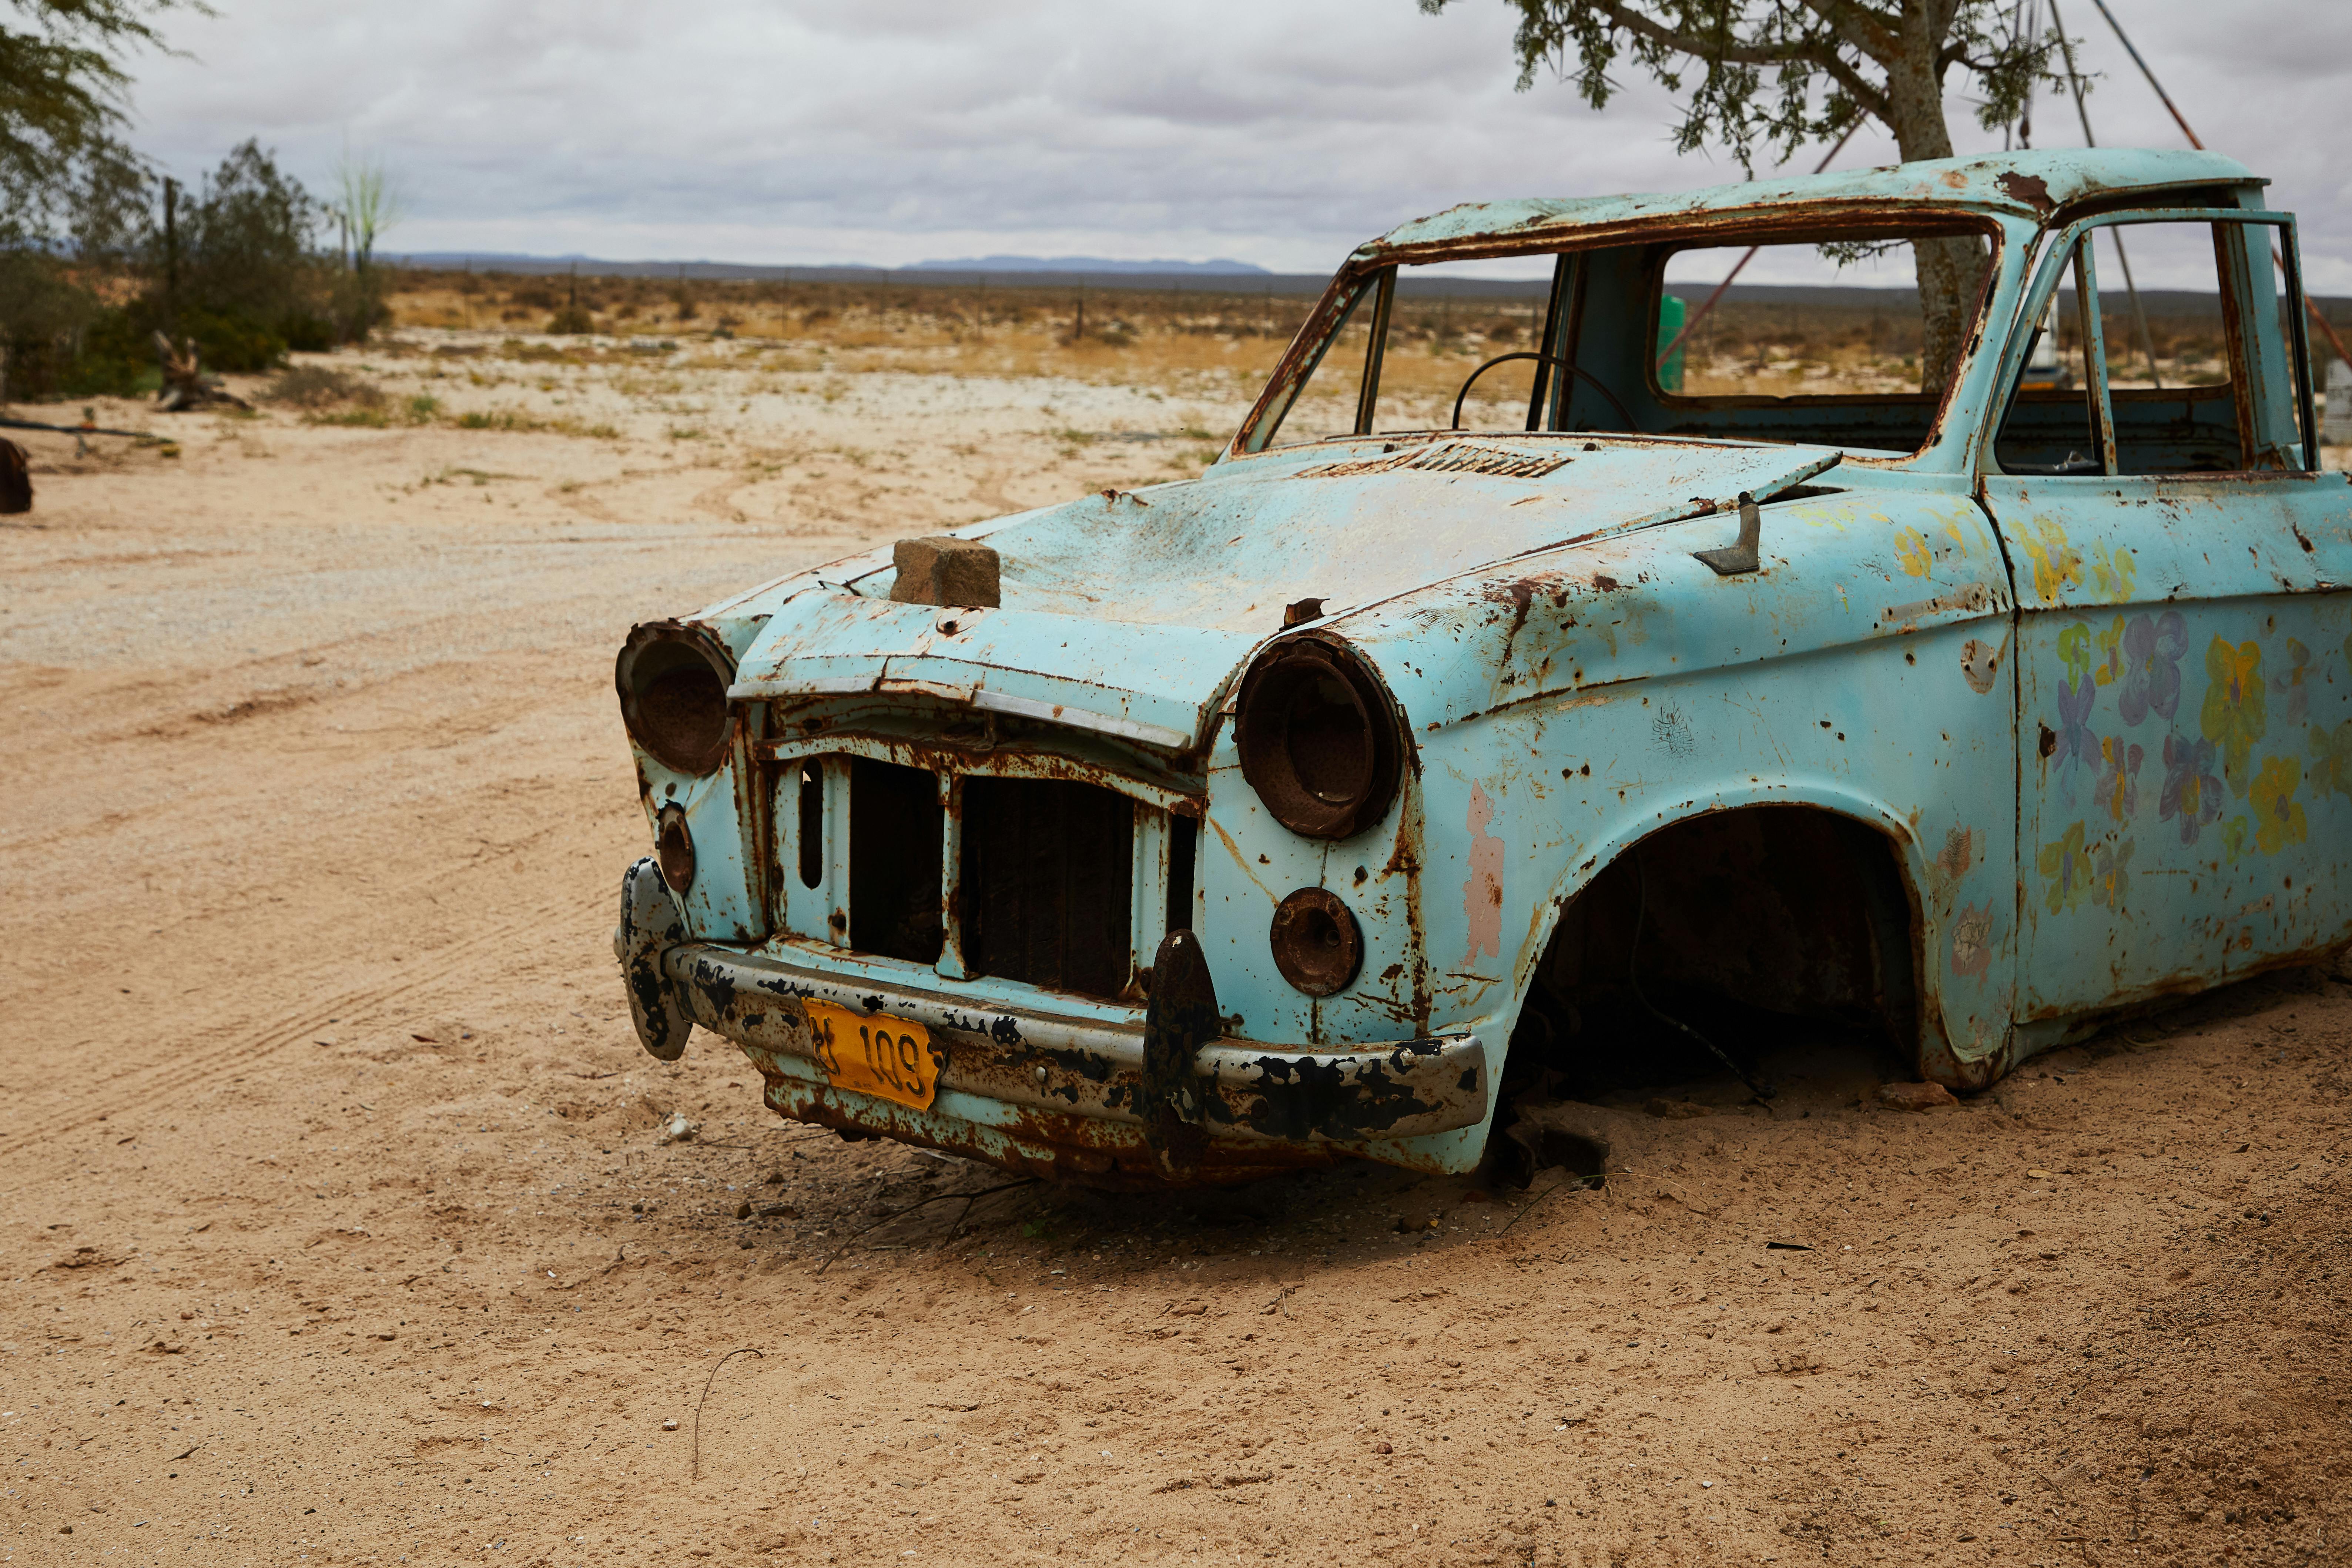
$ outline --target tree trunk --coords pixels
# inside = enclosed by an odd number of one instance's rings
[[[1969,319],[1987,259],[1983,240],[1971,236],[1913,240],[1922,331],[1919,368],[1921,392],[1941,394],[1966,344]],[[1932,18],[1942,7],[1934,0],[1904,0],[1899,56],[1885,61],[1886,117],[1904,163],[1953,156],[1936,58],[1943,39]]]

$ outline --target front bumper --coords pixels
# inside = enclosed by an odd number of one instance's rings
[[[734,1041],[768,1079],[767,1103],[785,1116],[955,1150],[1038,1174],[1160,1185],[1144,1141],[1144,1029],[1020,1008],[975,1009],[971,998],[913,984],[878,984],[762,951],[661,938],[640,923],[634,944],[625,915],[621,952],[636,996],[648,972],[658,973],[666,996],[695,1024]],[[1231,1037],[1202,1045],[1192,1062],[1209,1152],[1199,1178],[1231,1181],[1292,1165],[1323,1163],[1336,1152],[1479,1125],[1486,1117],[1493,1082],[1484,1042],[1467,1034],[1340,1049],[1284,1050]],[[817,1061],[802,1000],[820,1000],[866,1014],[887,1013],[924,1025],[944,1058],[932,1106],[919,1110],[832,1085]],[[656,1009],[636,1006],[641,1039],[657,1056],[667,1045]]]

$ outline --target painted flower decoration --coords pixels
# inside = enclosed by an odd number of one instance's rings
[[[2286,643],[2288,668],[2284,673],[2272,678],[2270,684],[2273,692],[2284,697],[2284,714],[2287,723],[2302,722],[2308,710],[2309,692],[2305,685],[2306,677],[2311,673],[2311,651],[2293,637]]]
[[[2035,595],[2045,603],[2056,599],[2063,587],[2082,584],[2082,553],[2068,543],[2063,529],[2052,520],[2036,518],[2020,531],[2018,542],[2030,559]]]
[[[2174,610],[2154,616],[2143,615],[2131,617],[2122,638],[2124,670],[2116,705],[2125,724],[2131,727],[2140,723],[2152,712],[2168,721],[2175,717],[2179,707],[2181,684],[2178,663],[2187,649],[2187,631],[2184,617]]]
[[[2111,554],[2105,542],[2100,541],[2094,543],[2093,575],[2098,593],[2112,601],[2128,601],[2136,589],[2137,563],[2134,552],[2127,548],[2116,548]]]
[[[2065,800],[2071,803],[2075,797],[2075,778],[2080,769],[2096,763],[2099,738],[2090,730],[2088,721],[2096,702],[2097,687],[2087,674],[2077,679],[2061,681],[2057,697],[2059,722],[2054,755]]]
[[[2092,661],[2092,630],[2086,622],[2075,621],[2061,630],[2055,641],[2055,650],[2067,670],[2070,679],[2081,679],[2090,671]]]
[[[2310,728],[2308,743],[2313,761],[2308,774],[2315,795],[2337,792],[2352,799],[2352,720],[2339,724],[2332,733],[2317,724]]]
[[[2126,630],[2126,621],[2122,616],[2113,617],[2107,628],[2097,633],[2095,641],[2099,653],[2099,660],[2095,673],[2096,683],[2103,687],[2111,685],[2123,676],[2126,667],[2126,657],[2120,645]]]
[[[2129,866],[2136,846],[2134,841],[2126,840],[2117,847],[2100,846],[2095,853],[2092,890],[2093,901],[2120,915],[2125,912],[2129,883]]]
[[[1931,556],[1926,536],[1915,528],[1906,527],[1895,531],[1895,540],[1898,559],[1906,574],[1918,577],[1927,576],[1931,568]]]
[[[2144,748],[2137,742],[2126,742],[2121,736],[2101,737],[2101,754],[2104,760],[2099,795],[2116,821],[2127,821],[2137,811],[2137,777],[2144,759]]]
[[[2227,860],[2233,865],[2248,852],[2250,826],[2246,816],[2239,815],[2230,818],[2220,829],[2222,845]]]
[[[2159,797],[2159,818],[2179,821],[2181,844],[2197,842],[2203,826],[2218,819],[2224,797],[2222,782],[2213,775],[2217,749],[2210,741],[2192,740],[2176,733],[2168,735],[2162,746],[2166,775]]]
[[[2267,731],[2267,710],[2259,646],[2251,640],[2233,646],[2218,636],[2210,643],[2206,657],[2209,684],[2200,712],[2201,733],[2221,748],[2224,776],[2233,795],[2243,797],[2251,784],[2250,760],[2252,748]]]
[[[2045,899],[2046,907],[2053,914],[2079,907],[2091,887],[2091,871],[2084,850],[2084,824],[2079,821],[2070,825],[2057,842],[2042,845],[2037,858],[2038,869],[2051,882]]]
[[[1991,962],[1993,914],[1991,901],[1964,906],[1957,915],[1951,943],[1952,963],[1956,975],[1982,980]]]
[[[2301,763],[2278,754],[2266,757],[2252,788],[2256,843],[2264,854],[2277,854],[2290,843],[2304,843],[2307,837],[2307,823],[2303,805],[2293,797],[2302,780]]]

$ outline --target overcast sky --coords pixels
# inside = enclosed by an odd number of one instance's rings
[[[1598,115],[1557,80],[1515,94],[1505,0],[1466,0],[1434,19],[1406,0],[713,0],[684,6],[591,0],[214,0],[215,17],[176,17],[167,30],[184,57],[137,62],[136,140],[171,171],[191,179],[254,135],[322,191],[343,149],[380,157],[406,189],[408,212],[386,248],[806,264],[906,262],[998,253],[1240,259],[1286,271],[1327,272],[1351,246],[1404,218],[1467,199],[1683,189],[1739,178],[1736,163],[1672,153],[1672,103],[1639,75]],[[2300,212],[2314,287],[2352,293],[2352,6],[2338,0],[2109,0],[2207,143],[2272,176],[2276,205]],[[2175,147],[2182,139],[2087,0],[2062,0],[2086,71],[2099,73],[2090,108],[2101,143]],[[2071,103],[2043,100],[2035,115],[2037,146],[2080,145]],[[1949,114],[1962,152],[2000,148],[1956,97]],[[1853,166],[1894,161],[1891,141],[1864,134],[1839,160]]]

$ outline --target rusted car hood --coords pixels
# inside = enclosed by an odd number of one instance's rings
[[[1331,617],[1547,551],[1727,507],[1742,490],[1764,500],[1834,464],[1839,454],[1819,448],[1658,439],[1470,437],[1327,443],[1224,463],[1201,479],[1134,492],[1108,492],[961,532],[995,547],[1002,560],[1003,607],[975,613],[889,602],[889,555],[880,552],[771,585],[720,613],[768,617],[739,662],[736,699],[773,699],[882,690],[922,691],[1002,710],[1056,718],[1152,744],[1181,748],[1204,732],[1211,710],[1252,650],[1281,627],[1284,605],[1312,596]]]

